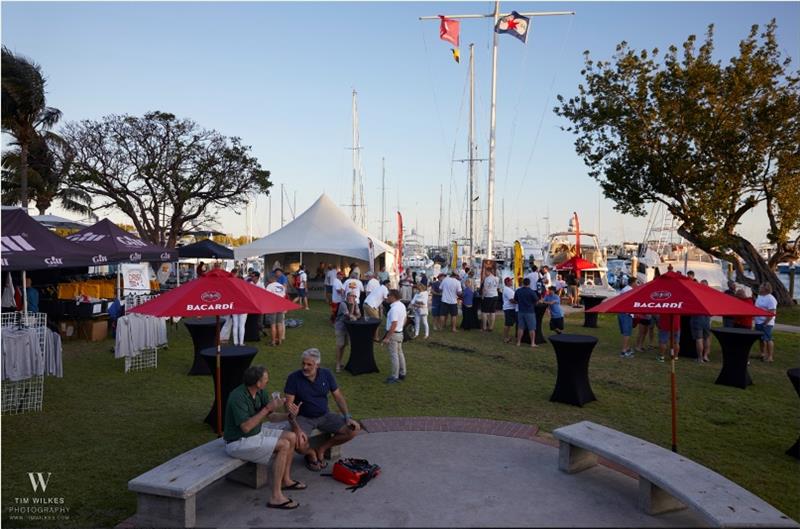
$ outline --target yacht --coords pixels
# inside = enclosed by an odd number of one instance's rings
[[[596,266],[581,271],[581,277],[583,282],[581,286],[581,293],[588,295],[608,297],[616,295],[617,291],[609,285],[607,274],[609,269],[606,264],[605,253],[601,248],[598,237],[594,233],[581,232],[577,230],[576,216],[570,219],[568,230],[550,234],[544,248],[544,255],[543,264],[550,268],[552,274],[557,274],[556,267],[577,255],[576,246],[580,239],[580,256],[584,259],[591,262]]]
[[[428,271],[433,268],[434,263],[432,259],[428,256],[427,249],[421,236],[412,228],[410,233],[404,237],[403,257],[402,262],[404,269],[408,269],[412,271]]]

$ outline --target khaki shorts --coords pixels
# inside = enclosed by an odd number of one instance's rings
[[[341,331],[337,329],[335,331],[336,347],[343,347],[349,344],[349,338],[348,333],[346,329]]]
[[[282,430],[268,427],[262,424],[260,433],[249,437],[243,437],[238,440],[225,444],[225,451],[229,456],[247,461],[263,464],[267,464],[272,456],[276,446],[283,432]]]
[[[278,324],[283,324],[285,320],[285,313],[281,312],[282,313],[266,314],[265,317],[265,321],[267,325]]]
[[[373,318],[380,319],[380,308],[374,308],[365,303],[363,306],[365,315],[370,318]]]

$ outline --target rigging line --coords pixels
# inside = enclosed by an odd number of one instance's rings
[[[535,152],[545,116],[549,106],[552,93],[558,74],[558,68],[556,68],[548,91],[548,96],[542,112],[526,166],[518,188],[521,190],[523,186],[529,170],[533,156]],[[573,26],[574,17],[569,17],[570,22],[566,33],[562,42],[556,64],[560,63],[569,37]],[[517,194],[517,202],[519,197],[522,193]]]
[[[423,26],[424,21],[419,21],[420,32],[422,37],[423,45],[425,52],[426,64],[428,71],[428,80],[433,97],[435,109],[438,121],[440,137],[442,144],[446,147],[447,144],[444,132],[443,122],[436,92],[435,85],[433,82],[433,75],[431,69],[431,63],[427,40]]]
[[[521,105],[523,90],[525,86],[525,82],[520,82],[519,85],[517,100],[513,108],[513,116],[511,128],[510,138],[508,143],[509,147],[506,169],[501,193],[505,196],[505,192],[511,165],[516,129],[520,113],[516,111]],[[529,64],[528,59],[529,47],[526,42],[521,60],[522,71],[520,78],[524,81],[526,78]]]

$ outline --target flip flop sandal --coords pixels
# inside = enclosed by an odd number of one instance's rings
[[[291,499],[289,499],[285,502],[280,504],[275,504],[267,503],[267,507],[270,508],[286,510],[290,510],[298,508],[300,505],[299,503],[295,502]]]
[[[307,485],[299,481],[295,480],[291,485],[282,487],[282,490],[303,490],[307,489]]]
[[[313,472],[319,472],[324,468],[325,468],[319,460],[312,461],[306,460],[306,461],[305,465],[307,469]]]

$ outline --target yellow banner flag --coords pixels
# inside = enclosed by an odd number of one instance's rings
[[[517,239],[514,244],[514,257],[513,261],[514,279],[514,286],[515,288],[519,287],[519,278],[521,278],[523,273],[523,252],[521,244]]]
[[[452,253],[451,266],[451,272],[456,271],[458,266],[458,245],[456,241],[453,241]]]

